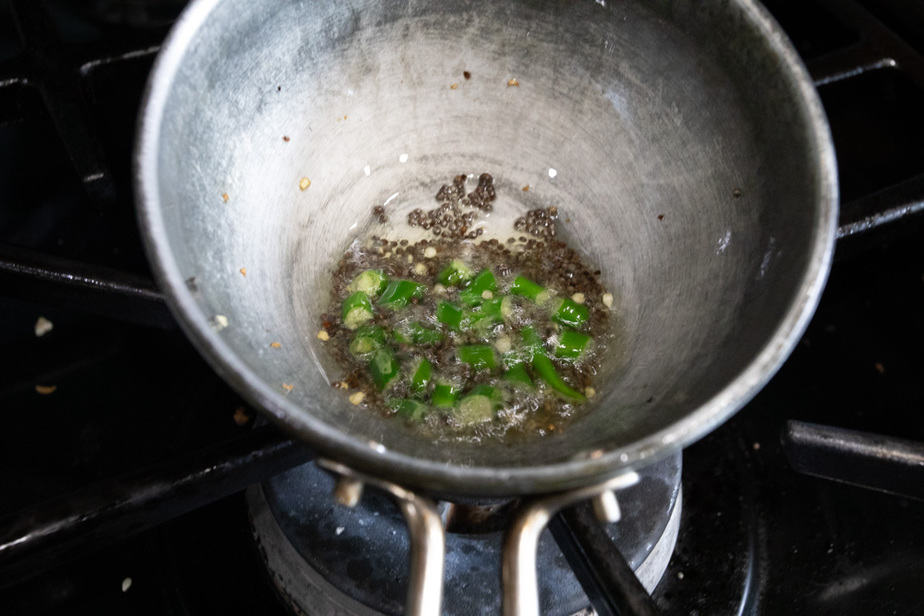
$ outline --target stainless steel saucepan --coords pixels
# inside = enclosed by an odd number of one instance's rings
[[[796,343],[819,299],[831,258],[837,213],[836,171],[829,131],[812,83],[789,42],[763,8],[752,0],[552,1],[301,1],[193,0],[159,54],[143,106],[136,162],[139,219],[155,275],[183,329],[220,374],[275,422],[316,448],[343,474],[361,473],[403,493],[485,495],[546,494],[587,496],[626,481],[632,471],[696,440],[728,418],[766,383]],[[317,335],[332,263],[369,222],[371,208],[384,202],[393,221],[415,207],[430,206],[437,186],[460,171],[493,173],[497,188],[496,218],[533,207],[555,205],[566,215],[562,236],[602,270],[603,284],[613,292],[621,335],[589,412],[565,431],[517,444],[426,441],[401,423],[352,406],[329,381],[339,375]]]

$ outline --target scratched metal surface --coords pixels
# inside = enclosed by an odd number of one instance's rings
[[[830,258],[837,209],[834,161],[826,124],[807,74],[780,30],[751,2],[666,3],[542,2],[502,3],[249,2],[204,0],[193,3],[159,55],[143,113],[137,163],[140,217],[157,277],[185,330],[222,375],[278,422],[327,453],[362,469],[441,491],[505,494],[565,488],[651,461],[701,436],[727,418],[762,386],[787,355],[815,306]],[[498,217],[539,205],[557,205],[570,219],[563,232],[603,269],[603,282],[616,294],[624,341],[593,411],[562,435],[519,443],[424,443],[402,425],[352,407],[327,382],[337,374],[316,335],[330,262],[366,224],[371,206],[387,201],[392,220],[429,201],[440,182],[458,170],[491,171],[498,180]],[[215,315],[227,317],[228,326],[217,332]],[[303,175],[313,182],[305,192],[297,188]]]

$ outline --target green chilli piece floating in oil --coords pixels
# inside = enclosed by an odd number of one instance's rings
[[[333,276],[332,306],[323,318],[331,336],[326,344],[344,372],[338,385],[353,402],[417,425],[422,431],[443,434],[463,433],[483,438],[503,435],[512,430],[545,434],[559,429],[596,394],[593,382],[613,335],[612,297],[599,283],[600,272],[588,268],[574,251],[543,228],[541,236],[526,238],[531,231],[515,226],[525,234],[476,242],[466,237],[440,237],[415,243],[372,237],[355,243],[338,263]],[[465,208],[463,189],[454,194],[456,208]]]

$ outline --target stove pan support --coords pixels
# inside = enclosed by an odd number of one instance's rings
[[[924,499],[924,444],[897,438],[792,420],[785,425],[782,437],[784,451],[792,467],[800,473],[916,499]]]
[[[411,560],[409,581],[404,613],[408,616],[439,616],[441,612],[445,542],[445,532],[440,515],[433,501],[395,484],[358,473],[339,463],[319,458],[318,465],[340,476],[334,494],[339,503],[353,508],[359,502],[364,484],[372,485],[390,494],[396,501],[408,525],[411,545]]]
[[[606,553],[606,546],[613,547],[609,539],[597,549],[592,546],[595,531],[604,528],[595,522],[611,523],[619,521],[621,514],[615,492],[639,483],[639,474],[629,471],[598,484],[569,491],[525,499],[518,509],[505,536],[502,567],[503,611],[504,616],[540,616],[536,561],[539,537],[548,524],[562,509],[583,501],[591,500],[592,510],[569,512],[553,524],[553,533],[560,535],[563,530],[571,533],[570,541],[559,539],[560,543],[571,548],[575,563],[583,559],[590,571],[599,567],[606,581],[616,581],[619,597],[611,601],[612,597],[599,599],[603,604],[615,606],[608,613],[614,614],[622,606],[628,614],[653,614],[653,603],[624,559],[621,570]],[[411,544],[411,568],[404,613],[410,616],[440,616],[446,533],[435,502],[398,485],[359,473],[344,465],[327,459],[318,459],[317,465],[339,476],[333,495],[340,504],[351,507],[358,505],[365,483],[379,488],[395,499],[408,525]]]
[[[556,514],[565,507],[590,499],[597,518],[602,522],[615,522],[619,520],[620,512],[614,492],[635,485],[639,480],[639,475],[632,471],[612,478],[602,483],[566,492],[538,497],[524,502],[507,533],[505,540],[502,569],[503,587],[503,612],[505,616],[540,616],[536,564],[536,554],[540,534]],[[583,545],[587,545],[587,541],[578,541]]]

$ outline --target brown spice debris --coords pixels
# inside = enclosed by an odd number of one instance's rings
[[[34,390],[38,393],[42,395],[47,395],[51,394],[56,391],[57,387],[56,385],[36,385]]]
[[[243,267],[239,270],[242,276],[246,277],[247,273],[247,271],[245,267]]]
[[[275,348],[277,349],[282,347],[281,343],[277,342],[272,342],[270,345],[271,348]]]
[[[282,383],[282,387],[287,393],[291,392],[294,388],[294,385],[285,383]]]
[[[451,90],[455,90],[458,89],[458,83],[453,83],[449,86]]]
[[[512,78],[507,81],[507,87],[519,87],[520,84],[516,78]]]
[[[659,221],[664,219],[664,215],[663,214],[659,214],[657,217],[657,218]]]
[[[229,195],[227,192],[223,192],[221,196],[223,202],[227,203],[229,200]]]
[[[239,407],[235,409],[233,415],[233,419],[236,425],[240,426],[244,426],[248,424],[251,419],[251,417],[246,411],[244,407]]]
[[[463,78],[467,80],[471,78],[471,73],[468,71],[463,71]]]
[[[530,190],[530,186],[528,185],[524,185],[521,190],[524,192],[528,192]]]
[[[883,364],[879,362],[875,362],[874,366],[876,370],[879,374],[883,374],[887,371],[886,370]]]
[[[284,142],[288,142],[290,141],[290,137],[286,136],[283,136],[282,138]]]

